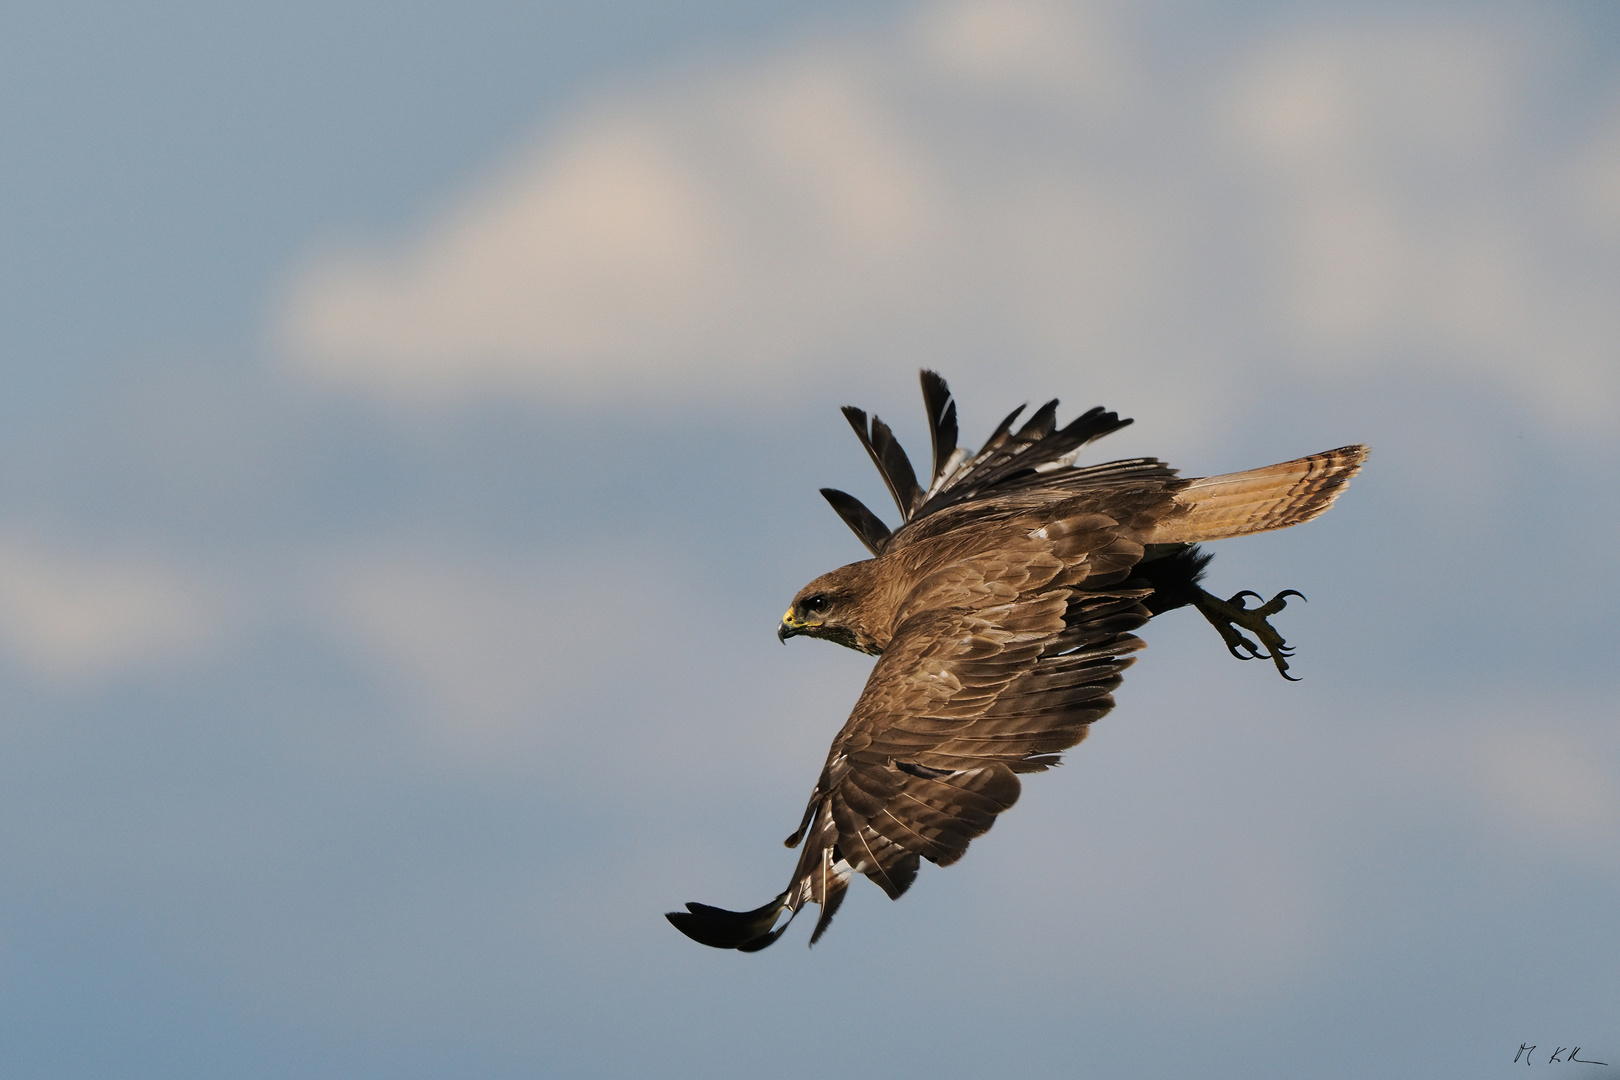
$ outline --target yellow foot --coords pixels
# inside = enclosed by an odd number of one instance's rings
[[[1198,597],[1192,602],[1221,635],[1232,655],[1240,659],[1272,659],[1282,677],[1290,681],[1300,681],[1288,673],[1287,659],[1294,651],[1268,622],[1268,617],[1283,611],[1289,596],[1305,597],[1295,590],[1285,590],[1259,606],[1251,609],[1246,606],[1246,597],[1262,600],[1259,594],[1249,590],[1240,591],[1228,600],[1223,601],[1201,589],[1197,589]],[[1239,626],[1259,639],[1259,643],[1242,634]]]

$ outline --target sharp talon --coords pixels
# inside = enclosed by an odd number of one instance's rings
[[[1295,652],[1267,619],[1283,610],[1290,595],[1305,600],[1304,596],[1296,590],[1289,589],[1276,594],[1268,601],[1252,590],[1243,590],[1223,601],[1200,589],[1194,604],[1221,635],[1231,655],[1239,659],[1270,659],[1287,681],[1300,681],[1289,674],[1287,660]],[[1249,596],[1261,602],[1251,609],[1245,601]],[[1245,630],[1253,634],[1257,641],[1245,635]]]

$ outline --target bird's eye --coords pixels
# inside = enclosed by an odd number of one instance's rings
[[[805,599],[801,606],[806,613],[819,614],[825,611],[830,604],[826,595],[818,594]]]

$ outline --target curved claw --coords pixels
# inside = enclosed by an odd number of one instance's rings
[[[1278,593],[1268,600],[1252,590],[1243,590],[1223,601],[1201,590],[1194,603],[1205,617],[1220,633],[1230,653],[1238,659],[1268,659],[1273,661],[1280,675],[1289,681],[1300,681],[1289,674],[1287,660],[1295,651],[1269,622],[1268,617],[1283,610],[1290,595],[1306,600],[1297,590],[1288,589]],[[1249,597],[1262,602],[1251,608],[1246,604]],[[1246,636],[1241,630],[1247,630],[1258,638],[1258,642]]]
[[[1268,615],[1275,614],[1285,609],[1288,596],[1297,596],[1304,602],[1305,596],[1295,590],[1284,590],[1262,605],[1254,609],[1257,614]]]
[[[1225,643],[1231,655],[1242,660],[1247,660],[1259,658],[1271,658],[1258,645],[1233,629],[1229,638]]]

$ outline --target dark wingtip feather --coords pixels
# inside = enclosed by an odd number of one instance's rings
[[[786,921],[779,927],[773,926],[784,909],[787,894],[783,893],[759,908],[746,912],[735,912],[695,902],[687,903],[688,912],[669,912],[664,915],[675,928],[690,938],[707,946],[748,952],[761,950],[775,941],[786,928]]]
[[[904,520],[910,519],[922,501],[922,492],[908,457],[888,426],[874,415],[871,420],[871,446],[876,462]]]
[[[1054,397],[1036,410],[1019,430],[1014,438],[1022,442],[1034,442],[1046,437],[1056,429],[1056,412],[1060,400]]]
[[[956,407],[945,379],[933,370],[923,369],[920,375],[932,445],[933,467],[929,486],[931,490],[938,482],[957,447],[958,433]]]
[[[891,534],[889,528],[868,508],[856,498],[837,489],[821,488],[821,494],[873,555],[878,555]]]
[[[869,426],[865,411],[853,406],[842,406],[842,411],[876,467],[895,501],[903,520],[908,520],[922,501],[922,494],[909,461],[903,450],[894,439],[890,430],[878,417],[872,416]]]

